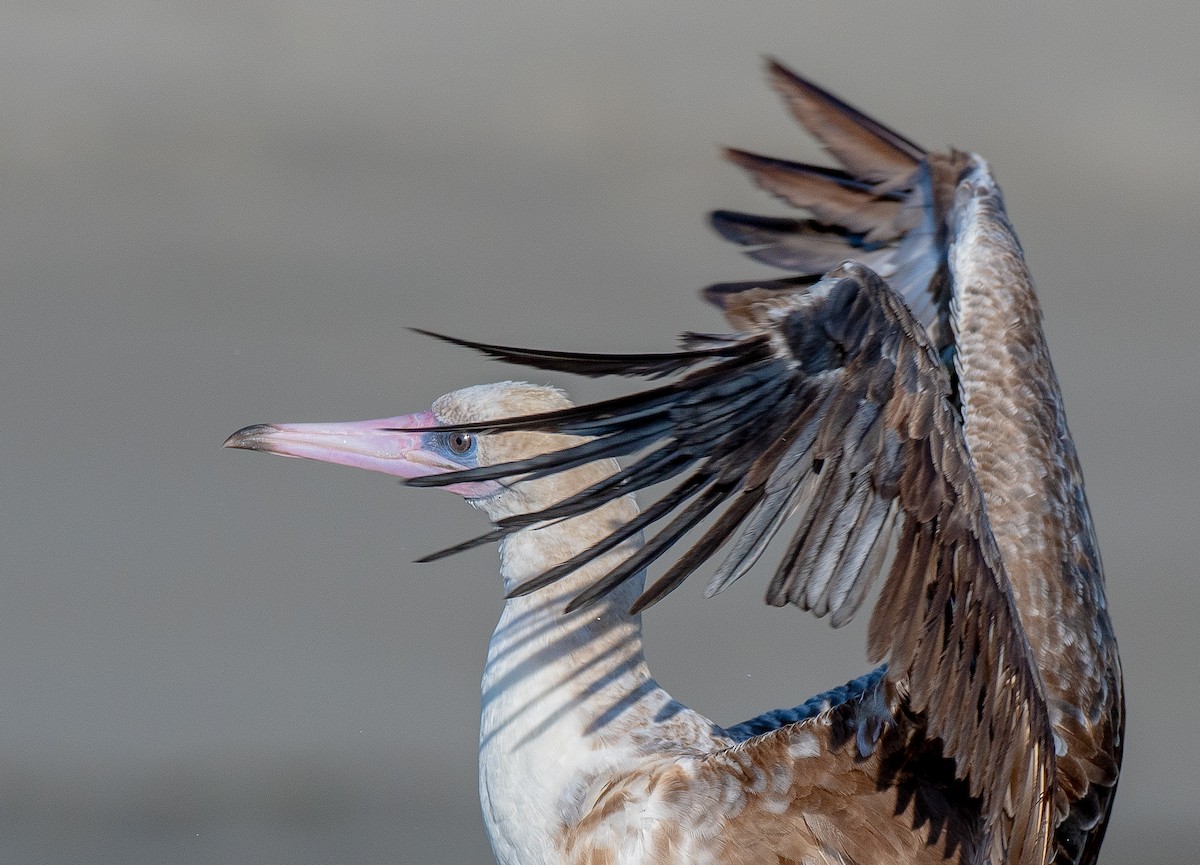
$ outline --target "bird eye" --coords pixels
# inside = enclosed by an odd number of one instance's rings
[[[462,432],[453,432],[449,434],[447,441],[449,449],[456,454],[464,454],[470,450],[474,443],[474,437],[468,433]]]

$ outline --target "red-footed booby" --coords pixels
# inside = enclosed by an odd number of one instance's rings
[[[666,383],[619,399],[574,408],[559,391],[511,382],[470,388],[441,397],[427,413],[349,424],[259,425],[235,433],[226,445],[352,465],[399,476],[416,486],[446,486],[485,510],[496,529],[445,552],[499,539],[507,603],[488,652],[481,728],[480,781],[486,825],[501,863],[728,863],[1094,863],[1119,774],[1123,729],[1122,684],[1095,538],[1030,275],[988,165],[973,153],[932,154],[773,62],[769,74],[795,116],[845,168],[828,169],[729,150],[760,185],[813,216],[805,221],[717,211],[713,225],[757,258],[797,274],[778,280],[713,286],[704,295],[723,308],[734,333],[686,336],[679,352],[621,356],[523,349],[450,339],[503,360],[573,373],[667,378]],[[714,594],[746,573],[784,528],[790,534],[766,593],[769,604],[795,604],[841,625],[857,612],[877,575],[884,581],[871,617],[868,656],[887,665],[794,709],[772,712],[726,730],[674,701],[652,680],[642,655],[640,613],[726,547],[708,591]],[[701,535],[645,590],[644,572],[698,526]],[[631,494],[672,478],[677,486],[639,512]],[[643,544],[643,529],[666,522]]]

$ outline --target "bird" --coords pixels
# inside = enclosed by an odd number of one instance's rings
[[[646,378],[652,385],[630,394],[578,407],[555,388],[510,381],[455,390],[421,413],[354,423],[254,425],[231,435],[226,446],[356,466],[401,477],[412,487],[445,487],[484,511],[494,528],[423,560],[498,541],[506,603],[488,650],[481,711],[480,796],[492,848],[501,863],[993,863],[1091,865],[1098,857],[1119,777],[1124,735],[1123,683],[1096,538],[1031,275],[989,164],[974,152],[929,152],[773,59],[767,77],[793,116],[842,167],[815,166],[730,148],[725,154],[763,189],[808,215],[798,218],[716,210],[710,220],[718,233],[789,276],[708,286],[701,295],[723,311],[730,333],[685,332],[675,351],[621,355],[522,348],[430,334],[503,361],[568,374]],[[867,658],[881,666],[803,703],[725,728],[677,702],[651,677],[641,647],[642,614],[711,560],[710,597],[747,574],[770,550],[777,561],[765,598],[845,624],[882,580],[869,620]],[[647,586],[647,572],[670,553],[670,564]],[[636,493],[656,496],[639,510]]]

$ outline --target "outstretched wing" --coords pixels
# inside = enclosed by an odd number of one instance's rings
[[[985,327],[993,357],[966,363],[963,374],[994,382],[1004,378],[1004,361],[1023,393],[1019,405],[1009,407],[1019,435],[997,431],[985,445],[993,459],[1033,466],[1038,505],[1031,509],[1025,496],[1012,496],[1013,481],[992,490],[1004,504],[991,516],[1008,530],[1009,544],[999,541],[1020,601],[1018,606],[1042,679],[1057,745],[1057,864],[1090,865],[1097,857],[1119,775],[1124,721],[1120,660],[1105,606],[1102,572],[1077,459],[1062,409],[1062,399],[1045,347],[1032,282],[988,171],[976,158],[958,152],[930,153],[773,61],[768,76],[800,123],[820,141],[845,170],[807,166],[739,151],[726,154],[766,190],[812,214],[806,220],[717,211],[712,224],[726,238],[744,246],[752,258],[797,274],[783,279],[712,286],[704,293],[739,328],[749,325],[746,314],[758,302],[809,284],[844,258],[853,257],[874,269],[902,296],[945,360],[964,361],[956,343],[951,298],[958,297],[958,311],[970,307],[949,268],[950,248],[969,248],[987,276],[975,299],[992,319]],[[975,178],[972,206],[960,207],[955,195],[962,179]],[[1001,307],[1003,295],[1017,300],[1019,315]],[[1011,512],[1015,498],[1031,518],[1023,519]]]
[[[842,624],[855,614],[878,572],[888,574],[870,622],[869,655],[889,662],[889,676],[926,718],[931,735],[941,738],[974,796],[980,796],[998,847],[1013,862],[1044,862],[1051,822],[1054,750],[1039,681],[974,478],[946,368],[904,302],[872,270],[849,262],[809,289],[757,304],[756,328],[743,335],[689,338],[689,349],[651,363],[640,355],[623,371],[616,356],[604,360],[605,371],[643,375],[679,369],[669,384],[627,397],[540,416],[463,426],[482,431],[532,429],[596,437],[583,444],[521,462],[415,479],[422,486],[550,472],[596,458],[639,453],[638,459],[616,475],[544,511],[502,520],[497,533],[583,512],[615,497],[671,477],[680,479],[674,489],[595,547],[515,589],[522,594],[547,585],[645,527],[667,520],[642,549],[574,599],[573,608],[597,599],[662,556],[692,528],[715,516],[705,531],[634,604],[638,610],[662,598],[723,547],[730,547],[708,590],[714,593],[743,575],[785,525],[792,535],[766,593],[769,604],[792,603]],[[483,350],[511,361],[548,366],[546,353],[488,346]],[[553,366],[575,372],[590,364],[588,357],[561,354]]]
[[[1032,283],[986,164],[961,152],[931,153],[772,60],[768,76],[797,119],[843,167],[833,170],[730,149],[726,155],[767,191],[810,214],[798,219],[718,211],[710,217],[716,230],[758,260],[792,273],[779,279],[714,285],[703,292],[740,332],[729,336],[688,336],[682,353],[615,357],[475,345],[498,359],[587,375],[677,376],[656,390],[563,413],[549,427],[601,437],[595,442],[523,465],[539,474],[604,455],[642,455],[618,475],[545,513],[519,518],[455,549],[498,538],[524,524],[579,512],[601,500],[672,478],[683,479],[620,537],[676,515],[633,562],[579,599],[582,604],[669,550],[689,529],[718,514],[706,533],[648,590],[642,605],[663,596],[723,545],[731,546],[710,591],[740,577],[786,524],[793,536],[768,591],[771,603],[797,602],[840,623],[854,614],[876,572],[889,575],[872,620],[872,653],[893,659],[892,677],[917,691],[942,686],[947,717],[979,688],[1026,686],[1003,670],[1029,667],[1027,638],[1054,734],[1057,864],[1088,865],[1096,860],[1118,778],[1124,725],[1120,665],[1104,603],[1103,578],[1078,464],[1044,343]],[[1003,362],[1024,394],[1017,438],[993,440],[989,460],[1032,465],[1042,521],[1019,523],[1005,508],[1030,509],[989,478],[1011,572],[1004,574],[981,500],[979,480],[963,457],[955,366],[967,377],[992,369]],[[971,588],[973,602],[1014,608],[1006,575],[1018,585],[1017,632],[991,622],[988,685],[967,675],[950,688],[935,676],[967,655],[946,656],[932,666],[931,611],[941,601],[960,611],[964,579],[993,579],[996,589]],[[954,339],[965,301],[949,260],[967,250],[987,274],[974,299],[994,321],[984,327],[990,356],[967,361]],[[851,319],[846,292],[817,282],[848,257],[868,266],[894,289],[873,318]],[[977,790],[982,756],[960,742],[951,746]],[[1017,333],[995,298],[1020,297],[1022,322]],[[954,198],[963,178],[974,178],[971,207]],[[945,627],[977,627],[980,619],[961,616]],[[891,543],[899,543],[894,561],[882,561]],[[993,788],[988,821],[999,820]],[[1035,561],[1024,554],[1029,545],[1042,551]],[[902,657],[926,666],[895,667]],[[837,296],[848,314],[838,322]],[[924,583],[913,569],[927,567]]]

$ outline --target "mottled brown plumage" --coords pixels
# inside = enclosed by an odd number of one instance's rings
[[[742,743],[721,747],[718,741],[705,753],[664,755],[643,768],[614,780],[600,791],[585,816],[565,835],[564,860],[569,863],[615,862],[614,852],[629,848],[639,833],[644,837],[648,863],[708,862],[733,865],[785,862],[803,863],[862,862],[925,865],[978,861],[983,833],[978,817],[958,803],[969,795],[953,777],[953,767],[913,724],[891,726],[868,756],[861,755],[854,743],[860,703],[854,699],[807,721],[789,724]]]
[[[715,861],[924,861],[952,854],[966,861],[1092,863],[1096,858],[1115,790],[1122,748],[1123,706],[1120,666],[1105,603],[1099,555],[1032,282],[989,169],[980,157],[958,152],[931,154],[772,62],[769,76],[795,115],[845,167],[844,173],[730,150],[729,156],[768,190],[814,215],[805,221],[718,212],[713,225],[760,260],[794,271],[784,279],[715,286],[705,292],[738,331],[727,335],[687,335],[681,352],[623,358],[470,344],[499,359],[582,374],[670,377],[665,384],[624,398],[535,416],[459,427],[489,432],[524,429],[596,437],[554,454],[415,480],[425,486],[550,473],[600,457],[634,456],[629,467],[540,512],[500,520],[489,540],[549,519],[570,516],[669,478],[679,483],[623,528],[515,589],[519,594],[549,586],[658,521],[667,521],[640,550],[578,593],[574,607],[593,602],[656,561],[698,525],[705,531],[643,594],[635,609],[658,600],[724,547],[711,592],[741,577],[779,532],[790,535],[767,591],[770,604],[792,603],[841,623],[853,616],[877,573],[886,575],[871,621],[869,655],[890,661],[881,691],[895,718],[853,754],[817,740],[818,757],[803,765],[770,750],[801,729],[787,726],[744,743],[760,767],[778,760],[796,774],[773,807],[747,808],[745,835]],[[925,805],[920,818],[941,826],[911,850],[914,817],[896,804],[899,783],[882,770],[889,757],[931,761],[908,779]],[[736,749],[698,758],[692,772],[736,774]],[[658,784],[668,797],[682,768],[676,763],[635,783]],[[574,861],[606,861],[582,848]]]

